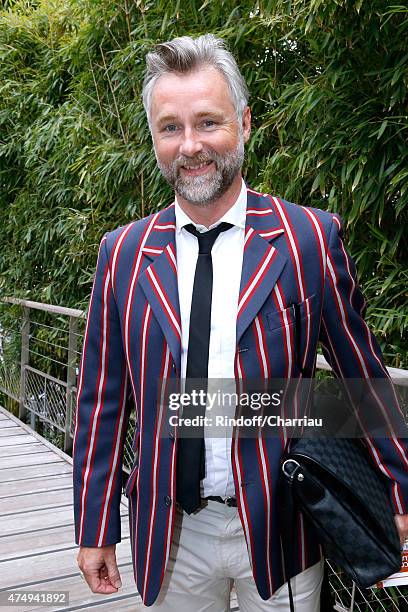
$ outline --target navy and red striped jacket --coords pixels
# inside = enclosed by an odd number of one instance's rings
[[[74,499],[76,544],[100,547],[121,541],[120,522],[121,472],[125,434],[128,419],[127,398],[131,391],[138,415],[133,445],[136,457],[125,489],[129,500],[130,535],[135,581],[146,606],[154,603],[160,589],[172,540],[175,506],[175,464],[177,439],[160,436],[163,415],[156,407],[164,379],[180,377],[181,329],[178,298],[174,204],[160,212],[112,231],[102,238],[90,302],[80,368],[74,446]],[[313,375],[318,342],[338,377],[388,378],[379,346],[363,319],[365,303],[357,284],[355,266],[343,247],[340,217],[321,210],[301,206],[248,189],[247,220],[237,323],[235,370],[237,379],[283,378]],[[253,574],[261,597],[267,599],[285,582],[277,520],[279,503],[277,484],[284,439],[270,437],[244,438],[233,438],[231,456],[239,512],[248,547]],[[368,440],[369,450],[380,471],[388,477],[390,496],[395,513],[406,513],[408,505],[408,446],[404,439],[387,438]],[[303,516],[298,513],[291,573],[296,574],[318,561],[322,553],[312,529]],[[400,412],[391,383],[378,400],[396,419]],[[300,355],[295,356],[294,303],[300,313]]]

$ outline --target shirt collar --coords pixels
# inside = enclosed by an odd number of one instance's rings
[[[193,223],[198,230],[198,231],[202,232],[217,226],[222,222],[227,222],[240,228],[245,229],[246,219],[247,197],[247,190],[246,185],[243,179],[241,179],[242,183],[240,192],[237,199],[230,209],[226,212],[222,218],[208,228],[200,224],[195,224],[183,210],[177,200],[177,196],[175,194],[175,210],[176,232],[180,233],[183,227],[188,224]]]

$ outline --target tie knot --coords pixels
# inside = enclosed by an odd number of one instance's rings
[[[222,222],[217,226],[208,231],[204,232],[199,232],[193,224],[189,224],[184,226],[187,231],[197,237],[198,241],[199,249],[199,254],[210,254],[214,244],[216,240],[220,233],[225,231],[233,227],[231,223]]]

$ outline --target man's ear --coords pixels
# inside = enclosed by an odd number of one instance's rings
[[[243,112],[242,121],[243,132],[244,142],[246,143],[249,139],[251,131],[251,111],[249,107],[250,106],[246,106]]]

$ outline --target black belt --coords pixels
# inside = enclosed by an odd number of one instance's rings
[[[205,498],[202,499],[215,501],[221,503],[222,503],[230,507],[237,507],[237,501],[235,497],[230,496],[226,498],[225,499],[220,496],[209,496]]]

